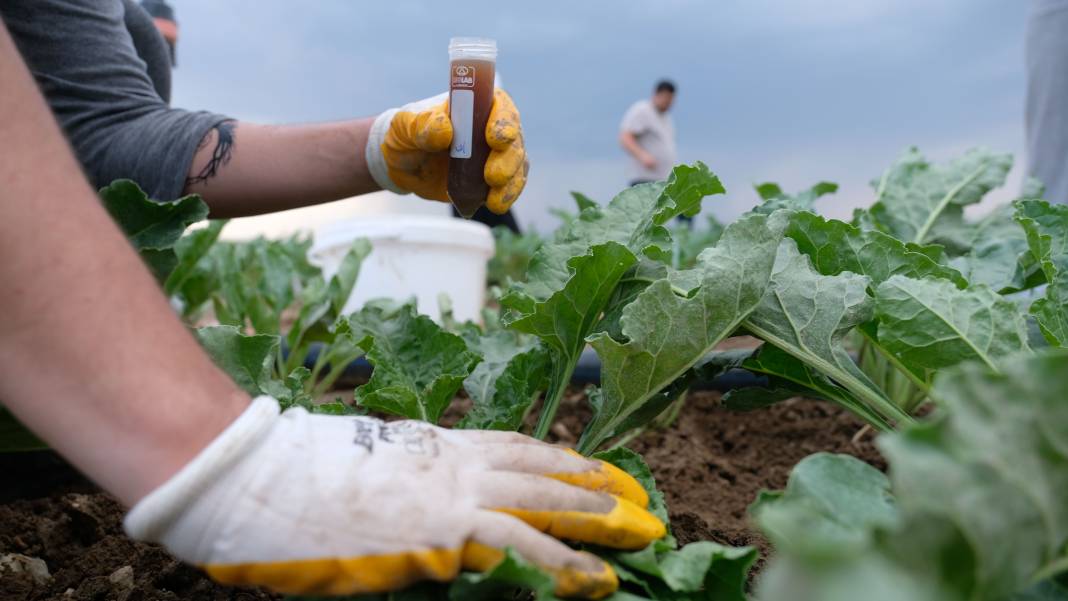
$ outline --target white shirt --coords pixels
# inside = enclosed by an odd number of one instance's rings
[[[668,177],[677,160],[674,124],[669,114],[659,112],[648,98],[635,103],[626,111],[619,128],[634,135],[639,145],[657,161],[654,169],[648,169],[632,156],[627,171],[628,180],[662,180]]]

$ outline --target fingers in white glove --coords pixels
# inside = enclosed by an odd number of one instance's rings
[[[507,508],[540,511],[570,511],[606,514],[615,507],[617,501],[608,495],[594,492],[555,480],[532,474],[498,471],[480,474],[476,486],[482,508],[487,509]]]
[[[546,444],[538,445],[524,445],[500,444],[487,447],[487,459],[492,469],[537,474],[596,471],[601,463],[568,452],[561,448]]]
[[[557,580],[557,594],[567,596],[603,597],[616,589],[618,582],[615,574],[607,564],[591,554],[577,551],[558,541],[533,529],[514,517],[489,511],[481,511],[476,517],[472,542],[487,548],[501,550],[511,547],[525,559],[551,571]],[[487,571],[497,560],[489,561],[491,553],[465,553],[465,568]]]

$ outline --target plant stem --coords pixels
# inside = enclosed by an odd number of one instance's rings
[[[310,376],[308,380],[310,386],[314,386],[319,374],[323,368],[327,364],[328,348],[324,345],[320,350],[317,357]]]
[[[609,451],[624,447],[626,445],[644,433],[648,427],[645,426],[634,429],[622,436],[607,449]]]
[[[652,425],[658,429],[666,429],[671,427],[677,419],[680,413],[682,408],[685,404],[686,397],[690,391],[687,386],[672,403],[664,413],[653,420]]]
[[[915,386],[926,395],[930,389],[929,383],[921,379],[904,365],[898,358],[878,344],[877,342],[862,331],[866,341],[871,348],[879,354],[875,355],[873,352],[874,357],[879,357],[911,381]]]
[[[553,361],[552,375],[550,380],[552,384],[550,389],[547,393],[533,435],[535,439],[544,440],[548,433],[552,424],[559,406],[559,403],[569,384],[571,376],[578,361],[579,353],[573,357],[569,357],[566,362]]]
[[[341,360],[337,361],[337,365],[332,364],[330,369],[320,382],[315,385],[311,393],[315,399],[332,389],[334,384],[351,362],[363,355],[362,351],[345,357]],[[314,382],[314,378],[309,380]]]
[[[854,395],[871,410],[899,425],[913,422],[912,417],[903,411],[880,390],[875,387],[866,374],[858,370],[858,374],[850,373],[841,367],[833,364],[813,353],[804,354],[792,351],[793,345],[769,331],[756,325],[750,320],[746,320],[745,327],[756,336],[771,343],[827,376]],[[884,429],[883,424],[873,423],[874,426]]]

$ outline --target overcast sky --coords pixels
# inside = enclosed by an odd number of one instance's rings
[[[620,116],[633,101],[647,96],[656,78],[671,77],[680,89],[674,113],[682,161],[704,160],[728,187],[728,199],[705,202],[708,209],[728,219],[755,203],[752,183],[771,180],[794,190],[823,179],[843,184],[839,194],[822,202],[823,213],[843,217],[873,198],[867,184],[908,145],[917,145],[928,155],[942,159],[978,144],[1017,154],[1012,184],[997,197],[1005,201],[1017,189],[1023,160],[1023,41],[1028,3],[1023,0],[728,0],[461,2],[403,1],[172,0],[181,29],[173,104],[214,110],[247,120],[272,123],[318,121],[372,115],[385,109],[438,93],[446,87],[448,38],[459,35],[495,37],[499,44],[498,70],[522,112],[532,170],[519,218],[547,229],[556,222],[545,214],[546,206],[570,206],[568,190],[580,190],[604,202],[624,186],[624,156],[616,141]]]

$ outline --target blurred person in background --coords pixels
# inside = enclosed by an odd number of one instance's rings
[[[1027,87],[1026,114],[1026,127],[1028,150],[1029,174],[1042,182],[1046,188],[1045,198],[1051,202],[1068,203],[1068,0],[1034,0],[1029,20],[1026,41]]]
[[[641,183],[663,180],[668,177],[677,160],[677,156],[674,125],[669,112],[675,99],[676,87],[674,83],[665,79],[656,83],[652,97],[635,102],[625,113],[621,122],[619,140],[622,147],[632,157],[627,169],[627,178],[631,186]]]

